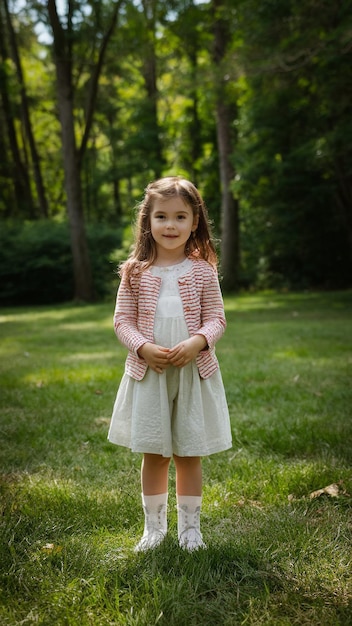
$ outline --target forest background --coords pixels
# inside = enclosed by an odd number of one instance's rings
[[[135,207],[149,181],[168,174],[181,174],[194,181],[205,198],[219,243],[223,290],[229,292],[248,288],[301,289],[339,289],[352,286],[352,0],[213,0],[207,3],[188,0],[66,0],[1,0],[0,11],[0,249],[1,305],[76,300],[91,301],[103,296],[110,287],[118,261],[125,257],[131,244]]]

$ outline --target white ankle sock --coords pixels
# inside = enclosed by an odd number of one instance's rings
[[[168,493],[152,495],[146,495],[142,493],[142,501],[145,517],[144,530],[142,538],[135,548],[135,551],[144,551],[159,545],[164,538],[167,532],[167,507]]]
[[[167,506],[168,496],[168,492],[160,494],[152,495],[146,495],[143,493],[141,494],[143,507],[146,507],[150,513],[158,512],[159,507],[163,505]]]
[[[202,496],[177,495],[178,528],[178,536],[180,546],[190,551],[195,550],[201,547],[204,548],[206,547],[203,541],[200,529],[200,513],[202,500]]]
[[[178,495],[177,493],[177,505],[180,506],[187,506],[188,511],[192,514],[196,512],[196,510],[201,508],[202,500],[202,496],[184,495]]]

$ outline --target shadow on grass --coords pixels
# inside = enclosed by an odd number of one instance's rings
[[[243,319],[247,321],[263,321],[266,317],[273,321],[275,318],[280,319],[287,317],[298,317],[303,315],[318,317],[346,315],[351,315],[352,309],[352,290],[328,292],[285,293],[263,292],[256,294],[243,294],[227,296],[225,294],[224,300],[226,312],[228,320]]]
[[[135,595],[154,589],[151,581],[158,581],[158,591],[154,593],[163,616],[162,623],[175,625],[197,624],[201,625],[257,623],[281,623],[285,620],[289,623],[309,624],[346,623],[352,614],[346,597],[331,586],[330,592],[322,587],[318,571],[316,576],[304,581],[292,567],[291,571],[266,556],[262,545],[259,550],[254,547],[249,548],[245,541],[241,547],[241,536],[236,545],[230,542],[224,542],[220,547],[212,546],[206,551],[200,554],[183,554],[174,544],[165,558],[165,546],[158,560],[156,554],[144,557],[137,563],[129,564],[129,579],[136,581]]]
[[[111,568],[107,581],[109,592],[114,593],[118,589],[128,589],[128,599],[142,598],[139,610],[143,609],[147,596],[149,605],[159,610],[163,618],[161,622],[175,625],[197,624],[201,625],[257,623],[282,623],[317,624],[347,624],[352,615],[350,580],[348,573],[348,552],[344,551],[344,533],[347,529],[343,507],[336,503],[327,501],[322,504],[313,502],[308,512],[306,503],[276,507],[263,512],[246,509],[222,526],[212,525],[212,529],[205,534],[209,549],[190,554],[179,550],[176,539],[169,536],[157,550],[128,559]],[[320,531],[322,520],[328,525]],[[339,533],[335,530],[341,524]],[[339,545],[342,549],[338,557]]]
[[[99,624],[122,623],[143,625],[158,623],[179,626],[190,624],[214,626],[218,624],[269,623],[326,624],[347,624],[352,616],[348,586],[348,522],[345,507],[351,506],[351,501],[296,502],[258,508],[248,505],[237,507],[229,500],[215,513],[212,508],[204,517],[204,534],[209,549],[190,554],[179,549],[176,539],[175,515],[171,514],[170,534],[158,549],[144,554],[134,554],[133,546],[141,531],[142,517],[139,502],[131,496],[133,479],[119,480],[120,489],[113,492],[96,491],[88,493],[78,484],[29,476],[16,476],[2,484],[2,517],[3,541],[0,554],[2,595],[5,607],[17,605],[18,624],[34,605],[49,623],[61,623],[60,611],[65,610],[69,624],[91,624],[89,617],[93,611]]]
[[[101,341],[104,346],[109,341],[111,349],[116,343],[113,330],[113,306],[101,305],[75,307],[71,308],[67,306],[47,309],[49,307],[24,309],[19,309],[8,311],[1,309],[0,314],[0,330],[3,335],[16,337],[29,347],[34,346],[43,338],[46,348],[55,347],[59,350],[69,347],[76,349],[76,344],[81,347],[90,346],[93,342],[97,347]]]

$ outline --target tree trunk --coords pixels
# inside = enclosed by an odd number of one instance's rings
[[[199,119],[198,108],[198,90],[197,85],[198,65],[197,52],[193,51],[189,58],[190,58],[192,78],[192,82],[193,86],[191,87],[190,94],[192,101],[190,108],[192,113],[192,120],[190,126],[191,156],[191,170],[194,183],[197,187],[198,183],[199,167],[198,162],[202,153],[201,124]]]
[[[47,5],[54,41],[53,45],[57,87],[58,106],[61,128],[63,155],[63,161],[68,214],[70,229],[74,276],[74,298],[83,301],[94,301],[94,293],[92,275],[84,222],[80,173],[80,159],[76,144],[74,125],[74,109],[72,79],[72,67],[70,33],[62,28],[57,12],[55,0],[48,0]]]
[[[225,3],[221,0],[212,0],[214,38],[213,57],[217,75],[216,86],[216,113],[217,135],[221,188],[221,264],[222,286],[225,291],[235,291],[238,287],[239,275],[239,205],[231,190],[231,183],[235,177],[235,171],[231,161],[233,150],[233,134],[231,126],[231,108],[227,101],[226,82],[222,65],[226,54],[231,35],[226,17]]]
[[[18,81],[20,86],[21,100],[21,105],[25,131],[29,146],[31,157],[39,207],[41,217],[48,218],[48,205],[41,171],[39,154],[36,145],[30,117],[29,108],[26,90],[19,53],[15,33],[12,24],[8,6],[7,0],[4,0],[4,4],[11,51],[17,74]]]
[[[57,13],[56,0],[47,0],[47,7],[54,40],[53,47],[56,70],[58,102],[59,114],[61,126],[66,194],[71,237],[74,272],[75,298],[79,300],[88,301],[94,300],[93,280],[85,230],[81,182],[82,163],[93,119],[99,79],[107,46],[116,24],[118,13],[122,0],[115,3],[109,28],[102,38],[97,61],[92,70],[87,101],[85,126],[81,146],[77,148],[75,135],[74,120],[74,92],[72,82],[72,69],[73,57],[72,53],[73,37],[72,25],[74,5],[72,1],[68,1],[67,30],[63,28]]]
[[[146,26],[146,45],[142,72],[148,97],[148,105],[150,116],[150,120],[152,131],[152,149],[154,156],[154,172],[156,179],[162,175],[162,169],[163,159],[160,138],[160,132],[158,118],[158,100],[157,77],[157,61],[155,49],[155,34],[156,8],[157,2],[154,0],[143,0],[142,2]]]
[[[113,170],[113,191],[114,211],[114,215],[116,219],[117,223],[119,223],[122,217],[122,208],[120,188],[120,179],[118,175],[118,170],[117,165],[114,165]]]
[[[14,206],[8,208],[5,216],[12,217],[16,216],[16,213],[26,217],[34,217],[34,206],[27,169],[23,163],[17,139],[14,120],[12,115],[11,104],[9,97],[10,92],[5,67],[6,60],[10,57],[6,46],[5,29],[0,9],[0,57],[3,62],[3,70],[1,71],[0,90],[7,135],[11,153],[12,159],[10,166],[11,170],[11,178],[13,182],[13,190],[15,201]],[[2,139],[4,141],[5,132],[4,131]]]
[[[238,288],[239,278],[239,208],[237,199],[234,197],[230,186],[235,176],[235,171],[231,163],[231,159],[233,147],[231,140],[231,121],[229,109],[223,101],[218,101],[216,114],[217,120],[217,138],[219,157],[221,188],[221,266],[222,286],[225,291],[234,291]]]
[[[78,153],[76,148],[73,115],[73,104],[70,94],[69,79],[64,62],[57,60],[57,81],[59,113],[62,131],[62,140],[65,182],[68,214],[70,225],[71,245],[73,257],[74,273],[75,299],[86,301],[92,301],[94,296],[90,262],[85,230],[82,200],[81,182]]]

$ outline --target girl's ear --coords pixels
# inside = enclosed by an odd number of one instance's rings
[[[199,215],[195,215],[193,220],[192,231],[193,232],[195,232],[198,226],[199,222]]]

